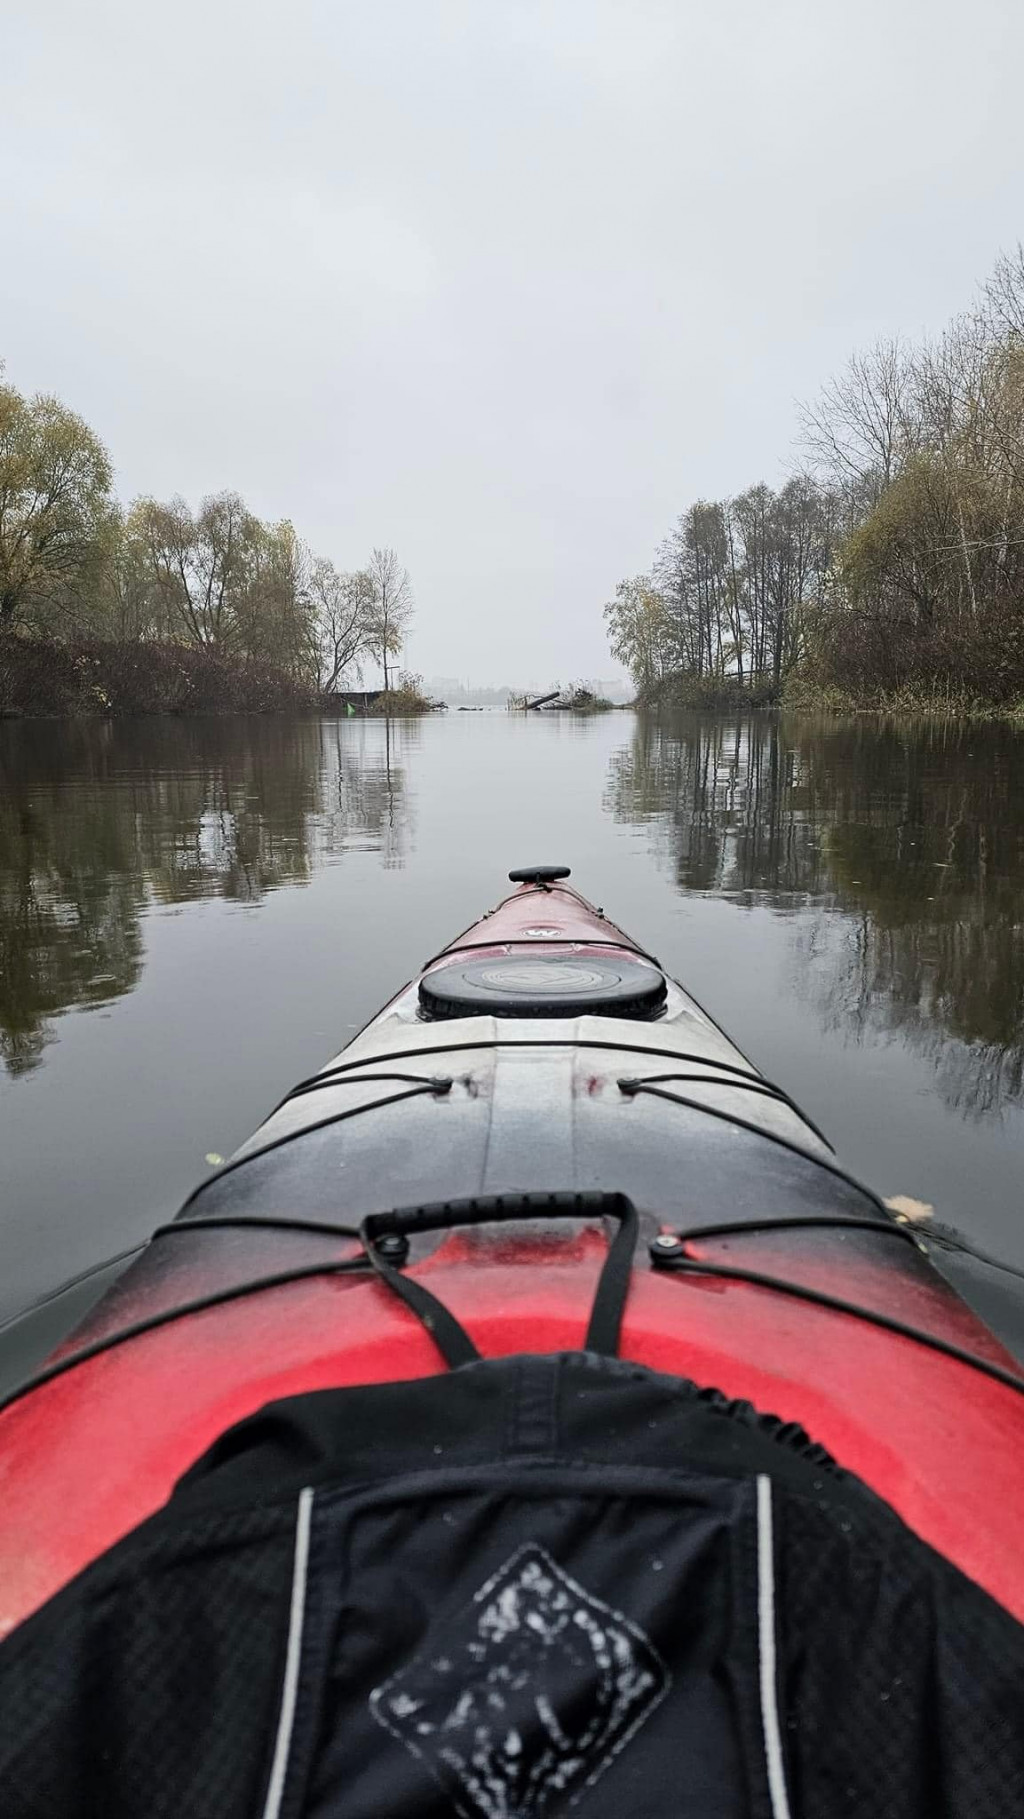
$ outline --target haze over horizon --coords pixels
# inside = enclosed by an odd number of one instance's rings
[[[289,10],[228,0],[141,9],[122,0],[47,1],[5,19],[0,130],[6,180],[0,287],[0,357],[18,389],[53,391],[88,419],[110,448],[122,498],[238,489],[262,518],[289,517],[312,548],[356,568],[374,545],[393,544],[412,575],[418,609],[406,657],[413,669],[494,685],[526,678],[614,675],[599,613],[621,577],[641,571],[686,504],[785,476],[793,455],[797,400],[812,396],[854,350],[880,335],[933,333],[970,301],[998,252],[1022,237],[1024,14],[1008,0],[978,0],[965,50],[963,12],[946,0],[872,0],[840,17],[805,0],[709,9],[674,1],[380,1],[374,8],[300,0]]]

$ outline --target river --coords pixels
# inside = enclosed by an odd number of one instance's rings
[[[574,882],[695,991],[752,1060],[793,1093],[836,1144],[841,1159],[885,1194],[910,1194],[1020,1264],[1024,1253],[1024,736],[1000,725],[689,717],[650,723],[623,711],[589,719],[454,712],[412,723],[265,718],[0,723],[0,1314],[141,1235],[173,1210],[215,1157],[227,1155],[296,1079],[318,1068],[435,950],[504,894],[507,869],[533,861],[570,863]]]

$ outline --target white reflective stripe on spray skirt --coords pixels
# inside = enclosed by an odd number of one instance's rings
[[[758,1617],[760,1694],[768,1782],[773,1819],[791,1819],[782,1748],[777,1696],[775,1605],[772,1488],[770,1478],[762,1473],[757,1480]]]
[[[278,1819],[283,1795],[294,1721],[301,1654],[308,1569],[310,1531],[314,1491],[309,1486],[300,1493],[298,1502],[287,1652],[274,1754],[262,1819]]]

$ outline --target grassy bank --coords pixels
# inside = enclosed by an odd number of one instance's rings
[[[732,677],[699,677],[681,671],[663,676],[638,692],[636,704],[639,708],[661,711],[683,710],[748,712],[766,710],[779,704],[780,692],[774,685],[761,681],[751,684]]]
[[[791,712],[843,717],[860,713],[877,713],[896,718],[931,717],[1024,720],[1024,696],[995,701],[971,692],[955,680],[908,683],[897,688],[869,687],[853,690],[797,670],[780,686],[762,682],[740,684],[736,678],[701,678],[681,673],[670,674],[637,694],[636,707],[653,711],[691,711],[745,713],[781,708]]]
[[[834,683],[816,681],[806,676],[795,675],[786,682],[779,704],[789,711],[840,716],[862,713],[877,713],[896,718],[930,717],[1024,720],[1024,697],[995,701],[973,694],[954,682],[905,684],[897,688],[878,688],[850,691]]]

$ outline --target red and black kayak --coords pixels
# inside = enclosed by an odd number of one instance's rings
[[[1024,1619],[1024,1406],[1019,1297],[985,1289],[983,1265],[952,1239],[902,1221],[839,1165],[829,1144],[781,1088],[760,1074],[654,958],[568,885],[565,867],[513,871],[514,892],[433,959],[331,1063],[293,1089],[230,1162],[204,1182],[4,1404],[0,1416],[0,1632],[10,1633],[155,1512],[217,1438],[271,1404],[336,1389],[415,1383],[467,1362],[583,1353],[603,1318],[622,1359],[770,1417],[865,1485],[919,1538],[1017,1619]]]

